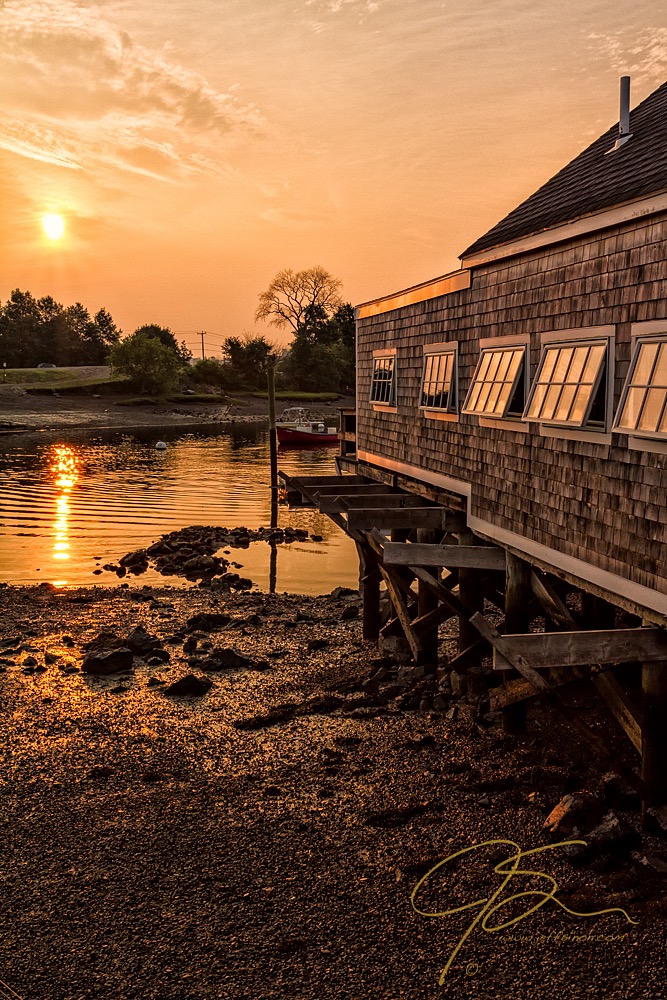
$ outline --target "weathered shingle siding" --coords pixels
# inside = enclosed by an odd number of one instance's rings
[[[358,449],[472,483],[471,513],[498,526],[647,587],[667,593],[667,456],[627,449],[627,436],[614,434],[612,446],[542,436],[534,425],[527,425],[528,434],[479,426],[477,418],[461,415],[458,424],[425,419],[418,409],[424,344],[454,339],[459,345],[459,394],[463,401],[479,356],[479,338],[530,333],[531,337],[531,381],[540,355],[540,333],[604,325],[616,325],[615,410],[630,360],[630,323],[667,318],[667,213],[564,245],[476,269],[470,289],[358,321]],[[397,347],[397,413],[374,412],[368,399],[373,349]]]

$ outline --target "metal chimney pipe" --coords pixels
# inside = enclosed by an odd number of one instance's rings
[[[632,137],[630,130],[630,76],[624,76],[620,78],[620,114],[618,130],[618,136],[612,148],[607,150],[607,154],[617,151],[623,147]]]
[[[624,76],[620,78],[620,108],[619,131],[619,137],[630,136],[630,76]]]

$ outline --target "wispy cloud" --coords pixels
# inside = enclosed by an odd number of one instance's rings
[[[667,28],[659,27],[645,30],[633,35],[626,32],[594,33],[589,36],[591,47],[604,56],[611,67],[618,73],[627,73],[633,77],[633,81],[639,84],[661,84],[667,76]]]
[[[171,179],[188,172],[216,170],[220,152],[249,137],[262,135],[266,125],[256,107],[243,104],[231,90],[225,94],[216,90],[201,75],[177,63],[166,50],[156,51],[135,43],[128,33],[106,19],[99,8],[82,6],[69,0],[6,0],[0,4],[0,74],[5,112],[0,114],[0,146],[20,155],[75,169],[102,162],[133,171]]]

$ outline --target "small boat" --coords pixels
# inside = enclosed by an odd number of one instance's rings
[[[336,427],[326,427],[322,421],[311,420],[308,410],[302,407],[289,407],[284,410],[282,414],[276,421],[276,429],[278,441],[282,444],[302,445],[333,444],[338,443],[338,433]]]

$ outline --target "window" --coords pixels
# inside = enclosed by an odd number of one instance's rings
[[[420,406],[450,412],[456,411],[456,378],[455,351],[433,352],[425,353]]]
[[[667,336],[658,340],[638,341],[630,371],[624,387],[614,428],[618,431],[641,435],[667,435]]]
[[[545,348],[524,415],[524,420],[545,422],[576,428],[592,427],[604,429],[606,425],[607,393],[607,340],[584,343],[565,343],[561,345],[552,345]]]
[[[505,417],[509,415],[521,415],[525,402],[525,364],[526,348],[514,346],[509,348],[483,350],[469,391],[462,412],[487,417]]]
[[[383,403],[391,406],[395,405],[395,355],[373,358],[373,371],[371,384],[370,401],[378,403]]]

